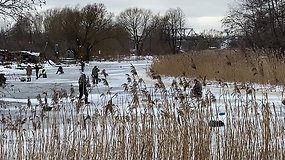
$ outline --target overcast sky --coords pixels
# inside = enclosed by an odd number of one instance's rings
[[[150,9],[154,13],[160,13],[162,16],[166,11],[171,8],[177,8],[177,7],[181,8],[187,19],[187,27],[192,27],[195,31],[199,32],[199,31],[212,29],[222,30],[221,25],[221,20],[226,14],[229,9],[229,6],[233,6],[235,0],[46,0],[47,4],[42,8],[44,10],[49,8],[53,8],[74,7],[78,5],[81,7],[83,7],[88,4],[99,3],[103,3],[106,7],[108,11],[113,13],[116,15],[125,10],[126,9],[135,7],[139,8]]]

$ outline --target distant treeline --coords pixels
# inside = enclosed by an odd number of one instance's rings
[[[15,23],[10,27],[2,28],[0,35],[0,48],[11,50],[25,50],[40,51],[45,58],[53,59],[64,57],[72,56],[76,58],[88,60],[93,58],[100,57],[114,56],[133,53],[139,55],[156,55],[186,52],[192,50],[202,50],[211,48],[232,47],[237,47],[257,49],[265,49],[275,52],[269,52],[278,55],[284,55],[284,34],[285,24],[284,17],[285,13],[283,0],[264,0],[258,1],[252,0],[244,1],[240,1],[236,8],[230,8],[228,15],[223,20],[223,25],[227,28],[223,31],[210,30],[197,33],[191,28],[186,26],[184,13],[180,8],[170,9],[166,12],[164,16],[158,15],[147,9],[131,8],[125,10],[115,17],[113,13],[109,12],[103,4],[93,4],[87,5],[81,8],[76,7],[72,8],[67,7],[59,9],[51,9],[39,14],[20,14],[15,18]]]
[[[254,50],[259,50],[261,49],[269,51],[268,53],[274,54],[279,57],[284,57],[285,47],[285,0],[238,0],[239,3],[234,7],[230,8],[227,16],[223,20],[223,24],[227,29],[225,30],[234,40],[239,42],[239,46],[243,48],[250,48]]]

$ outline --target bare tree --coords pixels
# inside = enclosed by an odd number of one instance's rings
[[[112,27],[112,15],[108,12],[103,4],[95,4],[91,5],[87,5],[81,9],[75,8],[76,9],[65,8],[61,10],[53,10],[49,11],[46,17],[45,22],[45,27],[48,35],[54,42],[59,41],[62,48],[70,49],[74,53],[75,57],[84,59],[89,60],[91,52],[95,45],[105,39],[109,38],[108,32]]]
[[[151,11],[150,10],[134,8],[130,8],[120,13],[120,14],[117,18],[117,22],[126,29],[126,30],[130,35],[130,40],[134,43],[136,51],[138,55],[141,55],[143,51],[143,45],[146,38],[150,36],[150,34],[156,26],[158,22],[157,16],[153,16]]]
[[[215,30],[216,29],[212,29],[208,30],[205,30],[200,33],[200,37],[202,37],[207,43],[206,48],[203,49],[207,49],[211,47],[218,48],[219,48],[221,43],[222,43],[223,37],[223,32]]]
[[[5,47],[8,49],[14,49],[18,50],[30,48],[30,46],[32,43],[32,24],[30,20],[26,17],[19,17],[16,22],[13,26],[7,33],[6,39],[9,43],[9,45]]]
[[[170,9],[166,12],[166,16],[165,16],[163,21],[164,23],[164,31],[167,37],[169,44],[173,51],[173,53],[177,53],[180,50],[181,46],[182,37],[185,25],[185,16],[183,12],[180,8],[175,8],[177,9]]]
[[[91,51],[95,46],[98,43],[106,39],[110,38],[110,34],[106,33],[111,30],[113,25],[112,23],[112,19],[113,15],[107,11],[104,5],[102,4],[95,4],[93,5],[88,5],[86,6],[81,10],[82,18],[81,26],[82,32],[80,39],[82,45],[85,51],[83,51],[84,53],[84,58],[89,60]]]
[[[247,45],[244,47],[249,47],[255,49],[268,49],[276,51],[284,55],[285,43],[285,8],[285,1],[283,0],[240,0],[240,3],[235,8],[231,8],[227,16],[223,20],[223,24],[227,29],[228,33],[236,37],[240,37],[240,39]]]
[[[77,57],[79,51],[82,45],[78,43],[81,30],[80,28],[81,18],[80,12],[78,8],[73,9],[67,8],[62,8],[64,9],[59,9],[47,10],[45,13],[44,25],[45,31],[48,37],[48,48],[50,48],[54,49],[55,45],[55,44],[59,44],[61,51],[65,51],[65,49],[69,49],[73,51],[75,57]]]
[[[47,3],[46,2],[45,0],[0,0],[0,15],[2,15],[4,19],[6,17],[10,17],[14,19],[17,19],[17,17],[25,16],[28,12],[29,13],[36,11],[38,6],[41,6]]]

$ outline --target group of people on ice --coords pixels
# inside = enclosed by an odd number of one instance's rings
[[[79,99],[80,99],[84,96],[85,103],[89,103],[88,100],[88,92],[87,87],[89,83],[89,77],[88,79],[85,73],[84,74],[85,65],[83,61],[80,62],[81,70],[81,74],[78,81],[79,87]],[[201,97],[202,95],[202,86],[200,82],[196,79],[194,79],[194,83],[195,83],[192,89],[192,96],[197,97]],[[100,69],[96,66],[94,66],[91,73],[92,81],[93,85],[97,85],[99,81],[99,77],[98,79]],[[40,75],[39,73],[39,69],[40,69],[38,65],[35,65],[36,75],[36,79],[37,79],[42,76],[44,77],[42,78],[47,78],[46,70],[44,69],[42,69]],[[28,67],[26,69],[27,80],[28,82],[31,81],[32,69],[32,68],[29,64]],[[58,70],[57,70],[56,74],[63,74],[64,72],[62,66],[59,66]]]
[[[79,84],[79,99],[81,99],[85,94],[85,103],[88,103],[88,96],[87,85],[89,84],[89,80],[84,72],[85,66],[84,62],[82,60],[80,63],[81,69],[80,69],[82,74],[81,75],[78,82]],[[93,85],[98,84],[99,80],[98,75],[99,77],[99,71],[100,71],[98,67],[96,66],[94,66],[92,70],[91,77],[92,77],[92,81]],[[47,74],[45,69],[42,69],[39,73],[40,67],[36,64],[34,68],[35,68],[36,74],[36,79],[40,78],[42,76],[43,78],[47,78]],[[32,72],[32,68],[29,64],[26,69],[27,81],[28,82],[32,81],[31,80]],[[63,67],[61,66],[59,66],[57,71],[56,74],[64,74]],[[25,81],[24,79],[23,81]]]
[[[79,98],[80,100],[83,96],[84,93],[85,98],[84,96],[85,104],[86,104],[90,103],[88,101],[88,93],[87,86],[89,83],[89,81],[86,75],[82,72],[81,76],[80,77],[78,82],[79,84]],[[100,70],[99,69],[97,66],[94,66],[92,70],[91,77],[92,77],[92,81],[93,85],[98,84],[99,80],[98,75],[100,74],[98,74]],[[84,67],[80,69],[82,69],[82,71],[84,71]]]
[[[36,64],[35,67],[36,75],[36,79],[37,79],[42,76],[44,77],[42,78],[47,78],[46,70],[44,69],[43,68],[39,74],[40,67]],[[32,70],[32,68],[29,64],[26,69],[27,81],[28,82],[32,81],[31,80]]]
[[[37,64],[36,64],[34,68],[36,73],[36,79],[40,78],[42,76],[43,78],[47,78],[47,73],[45,69],[44,68],[40,71],[42,72],[39,72],[40,68]],[[27,81],[29,82],[31,81],[32,69],[32,68],[29,64],[26,69]],[[58,70],[57,70],[56,74],[63,74],[64,72],[62,66],[59,66]]]

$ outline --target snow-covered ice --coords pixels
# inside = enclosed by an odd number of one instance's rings
[[[33,105],[38,104],[37,96],[44,93],[42,92],[47,92],[47,96],[50,102],[54,90],[66,90],[68,95],[70,92],[71,85],[73,86],[77,95],[79,94],[78,89],[78,82],[81,72],[79,64],[61,65],[63,66],[64,74],[56,74],[58,67],[53,63],[45,63],[43,65],[47,72],[48,78],[42,78],[36,79],[35,74],[35,70],[33,70],[32,81],[30,82],[22,82],[18,79],[21,77],[26,77],[26,71],[24,70],[15,69],[16,65],[12,66],[12,68],[7,68],[1,67],[0,71],[5,74],[7,81],[6,87],[1,88],[0,97],[0,101],[4,102],[16,103],[27,103],[28,96],[29,97]],[[153,87],[157,80],[152,79],[146,73],[152,62],[152,58],[148,56],[145,60],[141,60],[113,62],[108,61],[104,62],[91,61],[85,65],[85,74],[91,79],[91,72],[93,67],[97,65],[101,72],[104,68],[108,74],[107,78],[112,94],[124,94],[124,89],[121,85],[127,81],[127,74],[131,75],[131,64],[135,67],[138,73],[139,78],[142,78],[148,87]],[[284,89],[280,86],[261,85],[253,84],[253,87],[256,89],[257,97],[260,101],[265,97],[264,93],[266,92],[270,103],[273,103],[278,106],[282,106],[281,101]],[[233,91],[233,83],[228,83],[228,86],[223,88],[214,81],[208,81],[208,85],[202,89],[204,94],[209,90],[219,100],[226,91],[230,96]],[[99,105],[100,97],[101,94],[106,92],[108,88],[101,82],[96,86],[92,87],[88,97],[90,102]],[[173,77],[163,77],[164,84],[168,87],[172,84]],[[104,78],[102,74],[99,74],[99,78]],[[244,98],[244,92],[240,98]],[[233,97],[229,97],[230,100]]]
[[[63,65],[64,74],[56,74],[58,67],[54,65],[54,66],[46,64],[44,66],[47,72],[47,78],[42,78],[36,79],[35,70],[33,70],[32,81],[30,82],[21,82],[19,78],[22,77],[26,77],[26,71],[24,70],[15,69],[15,65],[12,69],[6,68],[0,68],[0,69],[7,79],[5,88],[1,88],[0,97],[0,101],[19,102],[23,102],[27,103],[27,98],[29,97],[33,103],[37,103],[36,97],[44,92],[47,92],[49,98],[53,94],[53,90],[58,90],[65,89],[69,95],[71,86],[73,84],[76,94],[79,94],[78,89],[78,80],[81,74],[80,65]],[[130,74],[130,68],[132,63],[136,68],[140,77],[145,79],[149,79],[148,82],[153,81],[146,74],[146,69],[151,65],[151,59],[140,61],[133,61],[111,62],[98,62],[92,61],[86,64],[84,73],[88,76],[91,82],[91,72],[93,67],[97,65],[101,72],[104,68],[108,74],[107,78],[109,85],[113,92],[120,92],[124,90],[121,86],[125,81],[127,77],[126,74]],[[91,98],[93,94],[100,94],[106,90],[106,86],[103,85],[103,83],[99,83],[98,86],[94,87],[90,93],[89,99],[91,103],[96,100]],[[104,78],[103,75],[99,74],[99,78]]]
[[[109,84],[109,88],[101,82],[98,85],[91,88],[88,98],[92,105],[82,107],[82,112],[75,112],[76,108],[75,104],[70,105],[70,99],[64,99],[67,103],[61,106],[56,104],[55,107],[64,107],[53,112],[43,112],[50,118],[41,121],[44,123],[41,130],[33,129],[42,133],[38,135],[52,135],[52,132],[60,128],[59,133],[54,135],[60,136],[62,144],[70,145],[73,137],[73,133],[79,133],[81,127],[77,128],[77,122],[85,118],[90,115],[93,120],[91,124],[95,127],[99,138],[102,130],[101,122],[102,115],[102,110],[112,96],[116,95],[113,100],[113,104],[120,104],[119,109],[124,112],[117,115],[122,116],[127,116],[132,115],[129,105],[133,98],[131,93],[126,93],[123,88],[122,84],[127,82],[127,74],[131,75],[131,64],[135,67],[139,77],[143,79],[154,102],[157,99],[155,107],[144,110],[137,107],[139,116],[145,112],[150,112],[156,116],[168,107],[159,107],[160,99],[166,105],[172,106],[168,111],[172,111],[178,116],[181,103],[172,96],[171,92],[177,92],[171,86],[173,79],[179,82],[179,78],[167,77],[162,77],[162,80],[166,87],[168,93],[166,97],[159,91],[156,92],[155,84],[157,80],[151,79],[146,72],[151,64],[153,59],[149,58],[144,60],[132,61],[108,62],[90,62],[86,65],[84,73],[90,78],[92,68],[96,65],[102,71],[104,68],[108,74],[107,79]],[[47,102],[52,105],[52,100],[53,90],[66,90],[68,95],[72,84],[78,96],[78,80],[81,73],[80,69],[80,65],[63,65],[64,74],[59,75],[55,74],[58,68],[55,64],[51,65],[47,63],[43,65],[47,71],[48,78],[43,78],[35,79],[35,71],[33,70],[32,82],[21,82],[19,78],[25,76],[25,70],[15,69],[16,65],[11,68],[0,68],[1,72],[6,74],[7,80],[6,88],[1,88],[0,96],[1,106],[0,110],[2,117],[19,116],[21,121],[25,117],[31,119],[24,124],[26,140],[24,146],[30,146],[28,139],[32,138],[36,139],[32,127],[38,122],[34,119],[41,117],[41,109],[37,97],[39,93],[43,99],[43,92],[47,92]],[[281,86],[277,86],[250,84],[255,90],[256,94],[246,94],[244,89],[240,90],[240,94],[234,93],[234,83],[227,83],[227,86],[222,86],[215,81],[207,81],[207,85],[203,89],[203,99],[211,94],[215,97],[216,101],[211,104],[213,116],[212,114],[210,118],[218,119],[224,121],[225,123],[229,122],[232,126],[236,123],[234,120],[241,117],[234,107],[238,106],[248,106],[243,104],[233,105],[236,103],[258,103],[249,106],[259,106],[258,110],[260,113],[265,100],[276,106],[278,117],[284,119],[284,112],[278,109],[283,107],[281,100],[283,96],[284,88]],[[4,136],[6,136],[5,142],[6,146],[4,147],[8,157],[13,157],[15,150],[10,151],[9,147],[18,142],[15,131],[11,130],[5,130]],[[200,108],[202,103],[189,98],[185,104],[193,110],[199,104]],[[113,119],[109,117],[106,124],[107,131],[111,132]],[[224,105],[232,105],[233,110],[227,113]],[[188,98],[191,90],[187,89],[183,94]],[[26,107],[29,97],[32,104],[31,108]],[[64,141],[63,136],[69,134],[69,141]],[[217,143],[212,143],[213,151]],[[103,138],[111,139],[108,134]],[[187,79],[191,84],[193,85],[192,79]],[[220,130],[221,134],[226,128],[221,128]],[[75,120],[69,124],[70,118]],[[110,94],[104,97],[102,94],[106,95],[107,91]],[[155,141],[155,148],[159,144]],[[22,152],[23,156],[28,150]],[[99,78],[104,78],[100,73]],[[141,98],[139,103],[144,103]],[[82,132],[82,135],[87,134],[87,132]],[[19,114],[25,114],[22,118]],[[252,117],[256,115],[248,115],[248,117]],[[132,124],[126,127],[132,128]],[[160,124],[153,128],[155,130]],[[254,98],[254,102],[249,100]],[[21,107],[26,108],[21,111]],[[96,115],[101,113],[101,117]],[[70,127],[71,124],[76,128]],[[53,119],[57,120],[51,123]],[[34,143],[38,146],[40,143]],[[230,120],[225,122],[224,119]],[[55,126],[57,128],[50,129]],[[126,135],[130,134],[126,131]],[[98,108],[101,112],[96,110]],[[50,154],[48,152],[43,154]]]

